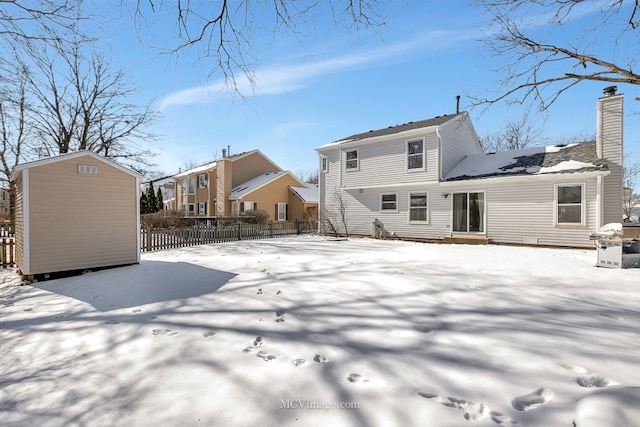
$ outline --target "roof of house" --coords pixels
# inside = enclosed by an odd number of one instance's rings
[[[318,184],[312,184],[308,183],[305,187],[299,187],[289,186],[290,190],[305,203],[318,203],[319,199],[318,194]]]
[[[186,170],[175,175],[172,177],[181,177],[186,176],[197,173],[205,172],[216,167],[219,160],[223,160],[221,159],[216,160],[188,170]],[[228,156],[222,159],[228,160],[235,161],[240,159],[251,154],[258,153],[267,160],[273,164],[275,168],[282,169],[277,165],[270,159],[266,156],[258,149],[252,150]]]
[[[240,185],[233,188],[228,198],[230,200],[234,200],[239,199],[263,186],[268,184],[285,175],[290,175],[302,185],[305,185],[288,171],[279,171],[262,174]]]
[[[485,154],[470,155],[466,157],[448,173],[444,180],[449,181],[485,178],[489,177],[523,175],[540,175],[544,174],[604,171],[608,170],[605,162],[598,158],[595,141],[581,143],[565,144],[543,147],[536,147]]]
[[[112,166],[120,170],[137,178],[141,179],[142,175],[135,171],[112,160],[91,151],[85,150],[81,150],[41,159],[20,164],[15,166],[12,171],[10,179],[15,180],[21,172],[29,168],[41,166],[81,157],[88,156]]]
[[[333,145],[356,141],[373,137],[389,135],[406,131],[440,125],[464,113],[457,113],[438,116],[432,118],[414,122],[410,122],[400,125],[390,126],[386,128],[375,130],[371,130],[367,132],[356,134],[336,141],[319,148],[321,148]]]

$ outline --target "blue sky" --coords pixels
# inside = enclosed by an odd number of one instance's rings
[[[114,64],[127,70],[135,84],[142,89],[137,102],[149,103],[162,114],[151,130],[162,136],[155,144],[157,169],[171,175],[187,164],[202,164],[220,156],[222,148],[230,147],[232,154],[258,148],[284,169],[299,173],[317,169],[316,147],[352,134],[455,112],[457,95],[461,95],[461,109],[468,111],[479,135],[501,130],[507,120],[518,120],[524,111],[498,103],[483,113],[480,109],[468,109],[468,93],[482,94],[496,87],[506,60],[492,56],[480,39],[491,32],[488,17],[465,1],[389,1],[384,7],[390,24],[374,33],[364,32],[353,34],[326,23],[325,17],[318,16],[314,33],[300,40],[258,32],[253,66],[257,84],[252,88],[240,74],[238,84],[246,98],[242,99],[224,89],[221,74],[210,75],[208,65],[191,54],[175,57],[160,55],[151,46],[171,46],[176,24],[168,14],[150,15],[149,30],[136,31],[126,16],[105,24],[106,42],[111,45]],[[559,99],[544,117],[536,117],[543,131],[542,143],[556,143],[575,136],[595,134],[596,101],[607,83],[587,83],[578,86]],[[619,93],[625,93],[625,151],[638,157],[638,118],[634,113],[640,105],[634,98],[639,95],[637,87],[619,85]],[[597,16],[598,11],[586,10],[573,27],[581,28]],[[95,5],[116,17],[112,3],[106,2]],[[570,27],[558,36],[571,38],[578,34]]]

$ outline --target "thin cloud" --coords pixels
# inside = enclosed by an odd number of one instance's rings
[[[390,59],[405,56],[418,50],[422,53],[435,51],[444,49],[460,41],[471,39],[477,32],[454,32],[436,31],[423,34],[408,41],[396,43],[380,48],[358,53],[348,54],[325,60],[293,65],[263,67],[253,72],[250,78],[243,74],[236,76],[233,87],[243,94],[260,95],[274,95],[291,92],[302,88],[308,85],[309,81],[320,76],[341,71],[346,71],[386,61]],[[212,102],[217,94],[228,93],[224,80],[220,80],[210,84],[191,88],[173,93],[161,99],[158,108],[162,110],[174,105],[182,105]]]

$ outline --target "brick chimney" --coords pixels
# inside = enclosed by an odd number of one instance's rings
[[[599,98],[597,108],[597,120],[596,143],[598,157],[605,160],[610,171],[610,175],[603,177],[602,194],[602,224],[618,223],[623,221],[623,134],[623,94],[616,94],[617,86],[610,86],[604,89],[604,96]]]

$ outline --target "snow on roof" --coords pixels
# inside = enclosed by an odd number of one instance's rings
[[[307,187],[296,187],[290,186],[289,188],[304,202],[313,203],[317,203],[319,198],[318,195],[318,184],[307,184],[306,183]]]
[[[537,147],[486,154],[471,155],[466,157],[452,169],[445,179],[447,181],[482,178],[500,176],[523,175],[536,175],[556,173],[565,173],[608,170],[606,165],[598,158],[594,141],[587,142],[543,147]]]
[[[214,161],[185,171],[174,175],[176,177],[181,177],[203,172],[205,172],[216,167],[218,161]]]
[[[278,171],[263,174],[256,177],[232,189],[232,190],[228,198],[230,200],[234,200],[240,198],[245,195],[270,182],[284,175],[290,173],[286,171]]]

